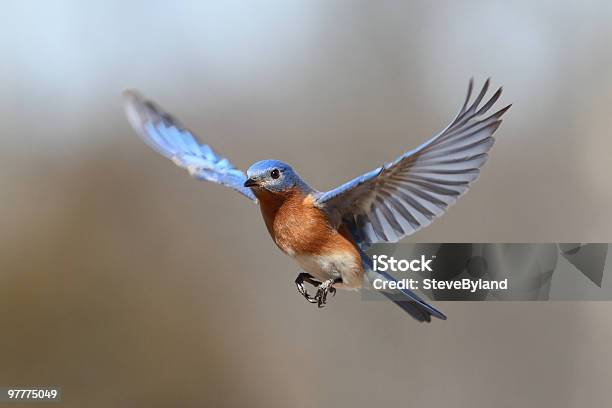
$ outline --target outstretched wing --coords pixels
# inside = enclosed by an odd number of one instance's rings
[[[489,100],[479,107],[489,87],[488,79],[473,103],[469,104],[474,82],[470,80],[466,99],[455,119],[440,133],[417,148],[404,154],[395,160],[325,193],[321,193],[315,200],[315,205],[325,210],[334,222],[345,222],[361,244],[381,242],[394,242],[428,225],[468,190],[469,186],[478,176],[481,168],[487,160],[487,154],[494,142],[492,135],[501,123],[501,116],[509,109],[509,105],[487,117],[483,117],[495,103],[501,94],[502,88],[498,89]]]
[[[144,98],[141,94],[134,90],[123,91],[125,109],[128,120],[139,136],[151,147],[162,155],[170,159],[177,165],[188,170],[191,175],[197,179],[211,181],[234,189],[255,202],[258,201],[249,188],[243,186],[247,178],[244,172],[236,168],[225,158],[220,156],[206,144],[200,144],[192,132],[186,129],[174,118],[154,103]]]

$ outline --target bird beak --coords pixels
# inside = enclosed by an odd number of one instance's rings
[[[252,178],[248,178],[244,183],[244,187],[253,187],[258,186],[258,182]]]

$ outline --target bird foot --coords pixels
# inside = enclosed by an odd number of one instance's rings
[[[316,301],[318,307],[320,308],[324,307],[327,301],[327,295],[332,293],[332,296],[335,296],[337,290],[332,286],[337,281],[334,279],[328,279],[320,284],[317,288],[317,292],[313,299]],[[314,301],[310,303],[315,303]]]
[[[310,303],[317,303],[318,301],[315,296],[311,296],[306,289],[304,285],[304,281],[307,281],[316,287],[321,283],[312,280],[309,274],[304,273],[300,273],[296,279],[295,282],[298,292]]]
[[[296,279],[295,282],[298,292],[310,303],[315,304],[320,308],[324,307],[327,301],[328,293],[335,297],[336,290],[333,286],[334,283],[341,282],[341,279],[331,279],[321,282],[315,279],[310,275],[306,273],[300,273]],[[304,282],[307,282],[314,286],[317,290],[316,294],[313,297],[309,294],[304,285]]]
[[[296,281],[296,286],[298,290],[299,293],[310,303],[317,303],[316,297],[315,296],[311,296],[305,288],[304,284],[302,283],[297,283]]]

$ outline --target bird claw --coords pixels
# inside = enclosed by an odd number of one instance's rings
[[[299,293],[310,303],[317,303],[318,301],[315,297],[310,295],[306,289],[304,285],[304,280],[302,276],[298,276],[298,277],[295,281],[296,286]]]
[[[336,292],[336,288],[333,287],[333,284],[340,281],[339,279],[331,279],[321,282],[316,281],[310,275],[303,273],[296,278],[295,283],[298,291],[309,303],[316,304],[320,308],[324,307],[327,301],[328,294],[335,296]],[[304,285],[304,280],[316,287],[317,291],[315,295],[311,296],[306,289]]]
[[[314,298],[316,301],[318,308],[324,307],[327,301],[327,295],[331,293],[334,297],[336,293],[336,289],[333,286],[335,279],[328,279],[320,284],[317,289],[317,292]],[[313,303],[315,302],[310,302]]]

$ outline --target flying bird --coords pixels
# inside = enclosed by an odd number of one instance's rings
[[[478,176],[494,143],[493,134],[501,124],[501,118],[511,104],[485,117],[502,93],[501,87],[483,104],[490,82],[486,81],[482,89],[470,104],[474,82],[470,80],[465,101],[455,118],[445,129],[418,147],[375,169],[329,191],[321,192],[312,188],[286,163],[276,160],[264,160],[255,163],[244,173],[206,144],[199,142],[194,133],[157,105],[134,90],[124,91],[125,110],[129,121],[136,132],[149,146],[187,171],[195,178],[221,184],[231,188],[258,204],[269,234],[280,250],[295,260],[303,270],[295,281],[299,294],[320,307],[326,305],[328,294],[335,294],[337,288],[356,289],[375,278],[392,281],[394,277],[384,272],[374,272],[371,259],[363,252],[370,244],[382,242],[396,242],[428,225],[467,191],[470,185]],[[403,289],[400,298],[387,292],[381,292],[417,320],[429,322],[432,316],[444,320],[446,316],[409,290]],[[308,282],[317,289],[314,295],[309,294],[303,283]]]

